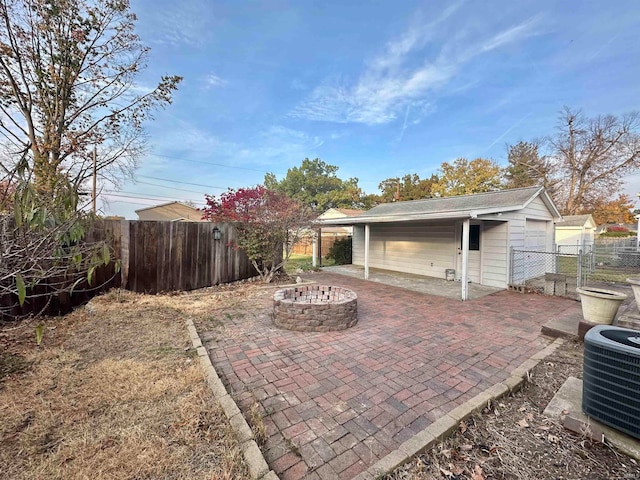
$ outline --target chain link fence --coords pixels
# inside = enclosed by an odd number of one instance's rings
[[[627,278],[640,275],[640,250],[626,238],[621,242],[603,242],[577,249],[575,253],[568,249],[558,248],[554,252],[512,249],[510,267],[510,286],[522,289],[577,298],[576,288],[586,286],[606,287],[618,283],[626,283]]]

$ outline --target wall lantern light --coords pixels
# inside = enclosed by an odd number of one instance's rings
[[[214,226],[213,232],[214,240],[220,240],[221,238],[221,230],[216,226],[215,228]]]

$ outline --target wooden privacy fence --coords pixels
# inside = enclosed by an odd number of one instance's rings
[[[233,247],[235,236],[231,225],[204,222],[122,221],[122,284],[124,288],[137,292],[154,293],[165,291],[191,290],[253,277],[256,273],[247,256],[240,250]],[[220,232],[220,239],[216,240],[213,235],[216,227]]]
[[[309,236],[301,239],[293,246],[292,253],[304,255],[312,255],[313,249],[313,238]],[[345,235],[325,236],[321,237],[321,254],[324,258],[335,242],[350,237],[350,235],[346,234]]]
[[[92,282],[90,286],[86,278],[76,285],[71,295],[67,292],[59,291],[72,285],[78,278],[71,273],[67,276],[61,275],[44,279],[35,286],[27,288],[26,298],[22,307],[19,303],[17,295],[13,294],[0,295],[0,320],[11,319],[38,314],[54,316],[65,314],[71,311],[73,307],[84,304],[94,296],[111,288],[120,286],[121,276],[116,267],[115,258],[107,266],[102,265],[96,268],[92,276]],[[84,238],[87,243],[95,243],[105,240],[111,246],[116,258],[121,250],[121,226],[120,222],[96,220]]]
[[[41,282],[29,290],[24,305],[20,306],[16,295],[0,295],[0,320],[35,314],[58,315],[67,313],[75,306],[83,304],[95,295],[112,287],[122,287],[136,292],[151,293],[170,291],[190,290],[250,278],[257,274],[246,255],[232,246],[235,238],[232,226],[227,224],[215,224],[207,222],[177,222],[98,220],[86,236],[87,243],[106,240],[112,251],[112,260],[108,265],[97,268],[92,277],[92,286],[85,280],[75,287],[71,296],[68,292],[55,293],[62,284],[72,285],[76,278],[52,278]],[[220,240],[214,238],[214,228],[220,230]],[[120,273],[116,272],[116,259],[120,259]]]

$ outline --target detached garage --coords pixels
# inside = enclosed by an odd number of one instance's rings
[[[576,254],[581,250],[584,252],[590,251],[594,243],[596,224],[591,214],[585,214],[581,215],[575,215],[565,216],[562,221],[555,223],[555,240],[557,248],[560,253],[572,254]]]
[[[369,268],[377,268],[421,275],[444,278],[455,269],[455,279],[461,281],[461,298],[468,299],[468,281],[499,288],[508,288],[510,249],[552,251],[554,238],[554,222],[562,218],[544,187],[530,187],[481,194],[390,203],[379,205],[357,217],[324,220],[322,226],[353,225],[353,264],[363,266],[365,278],[369,276]]]

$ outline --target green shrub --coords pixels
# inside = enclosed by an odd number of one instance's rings
[[[607,231],[609,232],[604,232],[599,235],[602,237],[627,237],[632,236],[635,234],[633,232],[625,231]]]
[[[349,236],[342,239],[336,240],[329,250],[325,258],[334,260],[336,265],[352,264],[352,237]]]

